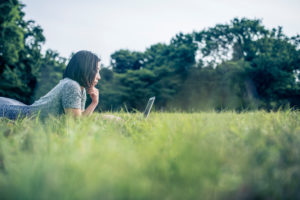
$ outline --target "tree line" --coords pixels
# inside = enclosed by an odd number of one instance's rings
[[[283,33],[282,27],[267,29],[259,19],[235,18],[226,24],[218,24],[213,27],[187,34],[179,33],[172,38],[169,43],[161,43],[153,44],[143,52],[131,51],[127,49],[118,50],[111,54],[111,66],[103,66],[100,73],[102,78],[98,85],[100,92],[100,102],[97,110],[101,111],[126,109],[130,111],[143,109],[149,97],[156,96],[155,108],[159,110],[178,111],[222,110],[226,109],[237,110],[265,109],[270,110],[288,106],[296,108],[300,105],[299,75],[300,65],[299,35],[289,37]],[[42,28],[32,20],[24,20],[23,4],[16,0],[0,3],[1,18],[0,23],[0,79],[0,96],[11,97],[29,104],[39,97],[45,94],[58,83],[66,66],[67,59],[62,57],[55,51],[50,49],[43,55],[40,49],[45,41]]]

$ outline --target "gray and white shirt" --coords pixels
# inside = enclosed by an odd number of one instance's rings
[[[64,113],[64,109],[67,108],[81,109],[82,111],[85,109],[86,97],[86,91],[85,89],[81,90],[79,83],[73,80],[68,78],[64,78],[51,90],[44,96],[42,97],[31,105],[30,104],[31,109],[35,112],[40,112],[39,117],[43,118],[50,115],[54,115],[55,116],[60,115]]]

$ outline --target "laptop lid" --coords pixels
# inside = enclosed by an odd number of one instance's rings
[[[153,104],[155,100],[155,96],[150,98],[149,99],[147,105],[144,112],[144,117],[147,118],[152,108]]]

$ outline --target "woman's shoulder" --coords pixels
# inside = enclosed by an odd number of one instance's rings
[[[81,90],[81,88],[78,82],[73,80],[69,78],[64,78],[62,81],[63,87],[66,88],[70,88],[74,89]]]
[[[82,88],[78,82],[68,78],[65,78],[62,80],[63,82],[62,94],[66,96],[67,95],[74,94],[82,96],[85,96],[86,95],[85,88],[82,89]]]

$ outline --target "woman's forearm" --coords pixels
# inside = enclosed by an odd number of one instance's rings
[[[95,103],[93,102],[85,109],[86,110],[82,112],[83,117],[84,116],[88,116],[91,115],[94,111],[98,104],[99,103]]]

